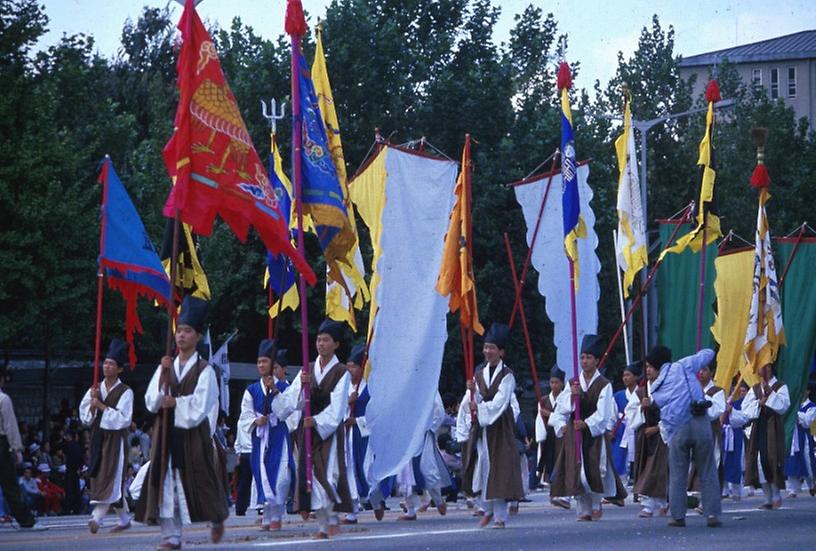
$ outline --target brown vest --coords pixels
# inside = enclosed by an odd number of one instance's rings
[[[181,429],[174,426],[172,410],[167,410],[168,418],[167,449],[162,449],[163,412],[158,416],[154,425],[150,457],[151,462],[135,512],[137,520],[146,523],[159,520],[159,500],[163,485],[160,479],[162,457],[169,453],[174,458],[173,467],[179,471],[191,521],[196,522],[207,521],[217,523],[223,522],[228,516],[225,482],[218,449],[210,432],[209,420],[205,417],[201,424],[190,429]],[[178,381],[173,367],[161,375],[160,386],[164,385],[165,375],[169,380],[170,394],[177,397],[193,395],[201,374],[208,365],[206,361],[200,360],[184,374],[182,380]],[[174,476],[168,472],[164,476]]]
[[[98,411],[92,425],[90,470],[90,500],[103,502],[109,498],[113,492],[117,471],[121,471],[120,483],[124,486],[127,461],[128,443],[127,444],[128,429],[114,430],[106,430],[100,428],[103,412]],[[103,402],[108,408],[116,409],[121,396],[130,388],[122,382],[109,392]],[[117,503],[121,503],[121,499]]]
[[[660,420],[660,411],[658,406],[653,403],[643,411],[645,421],[643,425],[636,430],[636,447],[634,465],[634,473],[636,481],[633,489],[634,493],[664,500],[667,498],[668,486],[668,449],[659,432],[651,436],[646,436],[645,429],[649,427],[657,427]],[[635,392],[639,400],[649,396],[647,387],[643,386]]]
[[[324,441],[315,427],[311,429],[312,477],[327,491],[329,498],[335,502],[333,512],[352,513],[353,506],[346,472],[344,430],[341,422],[334,434]],[[330,405],[332,392],[347,371],[345,364],[337,363],[323,377],[320,384],[310,384],[310,413],[313,418]],[[307,491],[306,466],[305,431],[302,418],[295,435],[298,455],[294,508],[295,512],[312,511],[311,494]],[[336,438],[336,447],[339,475],[338,482],[336,486],[328,480],[328,474],[332,437]],[[339,496],[339,501],[334,500]]]
[[[753,421],[751,432],[745,457],[745,484],[760,489],[759,465],[761,465],[767,481],[780,487],[784,487],[785,483],[784,471],[785,449],[783,417],[769,407],[761,406],[759,417]],[[761,384],[757,384],[752,388],[757,400],[761,399],[765,395]],[[778,380],[771,388],[771,392],[777,392],[785,384]]]
[[[575,412],[570,415],[564,434],[562,446],[554,467],[554,478],[551,488],[551,496],[563,497],[584,495],[586,491],[581,482],[581,468],[583,468],[591,493],[604,493],[602,476],[600,471],[601,451],[605,446],[607,462],[607,471],[612,473],[615,478],[616,492],[614,496],[605,496],[612,499],[624,499],[627,494],[614,467],[611,450],[611,437],[607,432],[594,438],[588,428],[581,430],[581,440],[583,464],[576,455],[576,448],[575,444],[576,434],[573,424]],[[581,418],[585,419],[597,411],[597,403],[603,389],[611,383],[604,377],[600,375],[580,397],[580,408]]]
[[[486,439],[489,458],[489,469],[486,489],[482,488],[486,499],[518,500],[523,498],[519,456],[515,440],[515,422],[512,409],[508,406],[494,423],[483,428],[478,426],[478,422],[472,424],[468,442],[466,446],[468,454],[468,464],[463,466],[465,473],[465,487],[472,493],[473,477],[477,455],[476,444],[483,431]],[[502,371],[496,376],[488,388],[484,379],[484,369],[478,371],[474,377],[483,401],[488,402],[494,399],[504,378],[513,372],[504,364]]]

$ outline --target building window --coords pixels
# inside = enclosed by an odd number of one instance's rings
[[[796,98],[796,67],[788,67],[788,98]]]
[[[770,91],[771,99],[779,99],[779,70],[775,68],[770,70]]]
[[[762,69],[756,68],[752,70],[752,83],[754,87],[762,87]]]

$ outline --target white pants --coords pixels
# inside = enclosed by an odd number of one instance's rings
[[[766,503],[770,504],[775,500],[781,500],[780,488],[774,484],[768,483],[761,483],[762,489],[765,496]]]
[[[174,516],[172,517],[160,517],[160,523],[162,536],[162,540],[166,543],[174,545],[178,545],[181,543],[182,529],[182,521],[177,503],[173,510]]]
[[[284,509],[284,506],[271,501],[267,501],[263,508],[263,515],[262,524],[267,525],[273,522],[281,522]]]
[[[111,505],[108,503],[96,503],[92,512],[92,518],[100,527],[103,526],[103,521]],[[131,520],[128,508],[127,501],[122,499],[123,506],[122,508],[114,507],[114,510],[119,517],[119,526],[126,526]]]
[[[651,497],[645,497],[644,495],[641,499],[642,508],[646,511],[653,513],[660,509],[664,509],[668,507],[668,503],[667,500],[663,500]]]
[[[601,506],[602,494],[591,493],[586,493],[580,496],[575,496],[574,498],[578,505],[576,509],[578,516],[587,515],[591,515],[593,511],[601,511]]]
[[[787,489],[789,493],[797,494],[801,490],[803,482],[804,482],[806,486],[806,491],[813,487],[814,483],[814,479],[811,477],[788,477],[786,483]]]
[[[493,515],[493,522],[506,522],[508,514],[506,500],[502,499],[493,499],[491,500],[487,500],[482,503],[484,507],[486,515]]]

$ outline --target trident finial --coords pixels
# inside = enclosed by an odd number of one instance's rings
[[[267,120],[272,133],[276,133],[276,126],[277,120],[282,120],[285,116],[285,102],[281,102],[281,109],[279,114],[277,111],[277,104],[275,99],[271,99],[269,102],[269,108],[268,110],[266,101],[262,99],[261,101],[262,113],[263,117]]]

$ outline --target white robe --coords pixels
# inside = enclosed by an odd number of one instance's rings
[[[214,434],[219,410],[218,387],[214,369],[208,364],[201,373],[193,393],[189,395],[176,397],[174,417],[174,427],[181,429],[192,429],[206,420],[209,422],[210,436]],[[190,523],[189,511],[179,470],[172,467],[172,457],[168,456],[166,476],[163,482],[162,499],[159,514],[160,518],[174,518],[174,506],[177,504],[182,522],[186,524]],[[162,367],[158,366],[147,388],[145,395],[146,408],[153,413],[159,413],[164,392],[159,388],[159,383]],[[198,354],[194,354],[181,366],[178,355],[172,363],[178,381],[181,381],[186,374],[199,360]]]
[[[251,447],[251,437],[254,432],[260,440],[260,454],[261,462],[260,475],[264,494],[269,504],[285,505],[291,480],[289,468],[289,455],[288,442],[284,441],[282,449],[275,488],[271,487],[266,470],[263,466],[263,458],[269,445],[270,429],[274,427],[279,423],[285,423],[286,418],[292,413],[291,403],[286,403],[278,399],[273,399],[271,403],[271,411],[267,418],[267,425],[257,426],[254,421],[263,417],[262,412],[255,410],[253,398],[248,389],[243,394],[241,405],[241,413],[237,425],[238,433],[246,435],[245,438],[249,438]],[[267,395],[267,389],[262,379],[259,380],[262,389]],[[273,385],[280,381],[273,377]],[[255,483],[255,478],[253,474],[253,483]]]
[[[337,429],[343,422],[347,415],[350,375],[346,372],[337,383],[331,393],[330,404],[321,412],[314,416],[315,428],[322,439],[331,441],[329,461],[326,476],[332,487],[324,488],[317,479],[313,477],[312,482],[311,505],[312,510],[325,509],[330,509],[334,502],[340,502],[335,490],[340,477],[340,470],[337,449],[336,433]],[[299,373],[287,389],[275,400],[282,402],[281,407],[296,409],[302,412],[305,400]],[[323,378],[339,361],[334,355],[326,366],[321,369],[318,358],[311,373],[313,384],[319,385]],[[330,495],[335,497],[331,500]]]
[[[784,415],[789,408],[791,403],[789,392],[787,385],[783,384],[777,392],[772,390],[766,401],[765,406],[770,408],[779,415]],[[746,395],[742,405],[742,412],[750,420],[759,419],[761,406],[752,387]],[[760,482],[762,484],[766,483],[767,479],[757,450],[757,463]],[[768,386],[772,387],[777,381],[777,377],[772,377],[768,382]]]
[[[103,411],[100,423],[100,429],[117,431],[129,428],[132,422],[133,404],[133,390],[127,389],[119,398],[116,408],[108,408]],[[103,500],[92,500],[90,504],[105,503],[114,503],[121,500],[122,480],[126,455],[126,448],[124,442],[119,452],[118,465],[111,495]],[[97,411],[91,409],[91,388],[85,394],[79,406],[80,419],[84,425],[89,426],[93,423]],[[111,392],[122,382],[118,378],[109,390],[104,381],[99,385],[99,393],[100,401],[104,401]]]
[[[480,426],[485,428],[497,421],[510,405],[516,386],[515,379],[512,373],[508,373],[502,380],[493,399],[488,402],[484,400],[477,386],[474,394],[477,407],[477,420]],[[489,457],[486,431],[483,431],[477,442],[477,457],[473,475],[472,489],[474,493],[481,492],[481,499],[486,501],[488,476],[490,471],[490,457]],[[458,441],[467,441],[471,426],[472,418],[469,407],[471,393],[468,389],[460,405],[457,418],[456,437]],[[496,367],[492,368],[485,366],[483,372],[486,385],[488,388],[505,366],[500,360]]]
[[[420,449],[415,452],[412,457],[420,456],[420,470],[425,480],[426,489],[440,489],[450,485],[450,478],[444,465],[438,460],[439,454],[436,436],[446,417],[444,406],[440,395],[437,391],[431,417]],[[409,460],[398,473],[396,483],[406,497],[412,493],[412,488],[416,483],[413,468],[412,460]]]
[[[712,379],[703,389],[704,394],[707,401],[711,402],[712,406],[707,409],[707,418],[712,422],[720,418],[725,411],[726,407],[726,402],[725,391],[721,389],[712,396],[707,395],[709,390],[715,386]],[[715,444],[714,448],[715,462],[715,466],[719,467],[721,460],[721,447],[719,444],[720,440],[719,435],[715,435]]]
[[[615,421],[617,414],[617,406],[615,402],[611,384],[607,384],[601,391],[597,403],[596,411],[591,415],[583,419],[593,437],[602,436]],[[568,387],[558,397],[553,414],[550,418],[551,423],[559,437],[563,437],[570,416],[574,409],[574,402],[571,391]],[[605,444],[601,447],[600,462],[600,472],[603,482],[604,495],[617,495],[614,470],[609,468],[609,461]],[[583,393],[589,388],[601,374],[597,369],[588,384],[582,372],[578,377]],[[583,467],[581,473],[581,481],[587,493],[591,493]],[[563,445],[573,445],[566,441]],[[553,417],[559,418],[554,422]],[[582,468],[586,463],[582,461]]]

